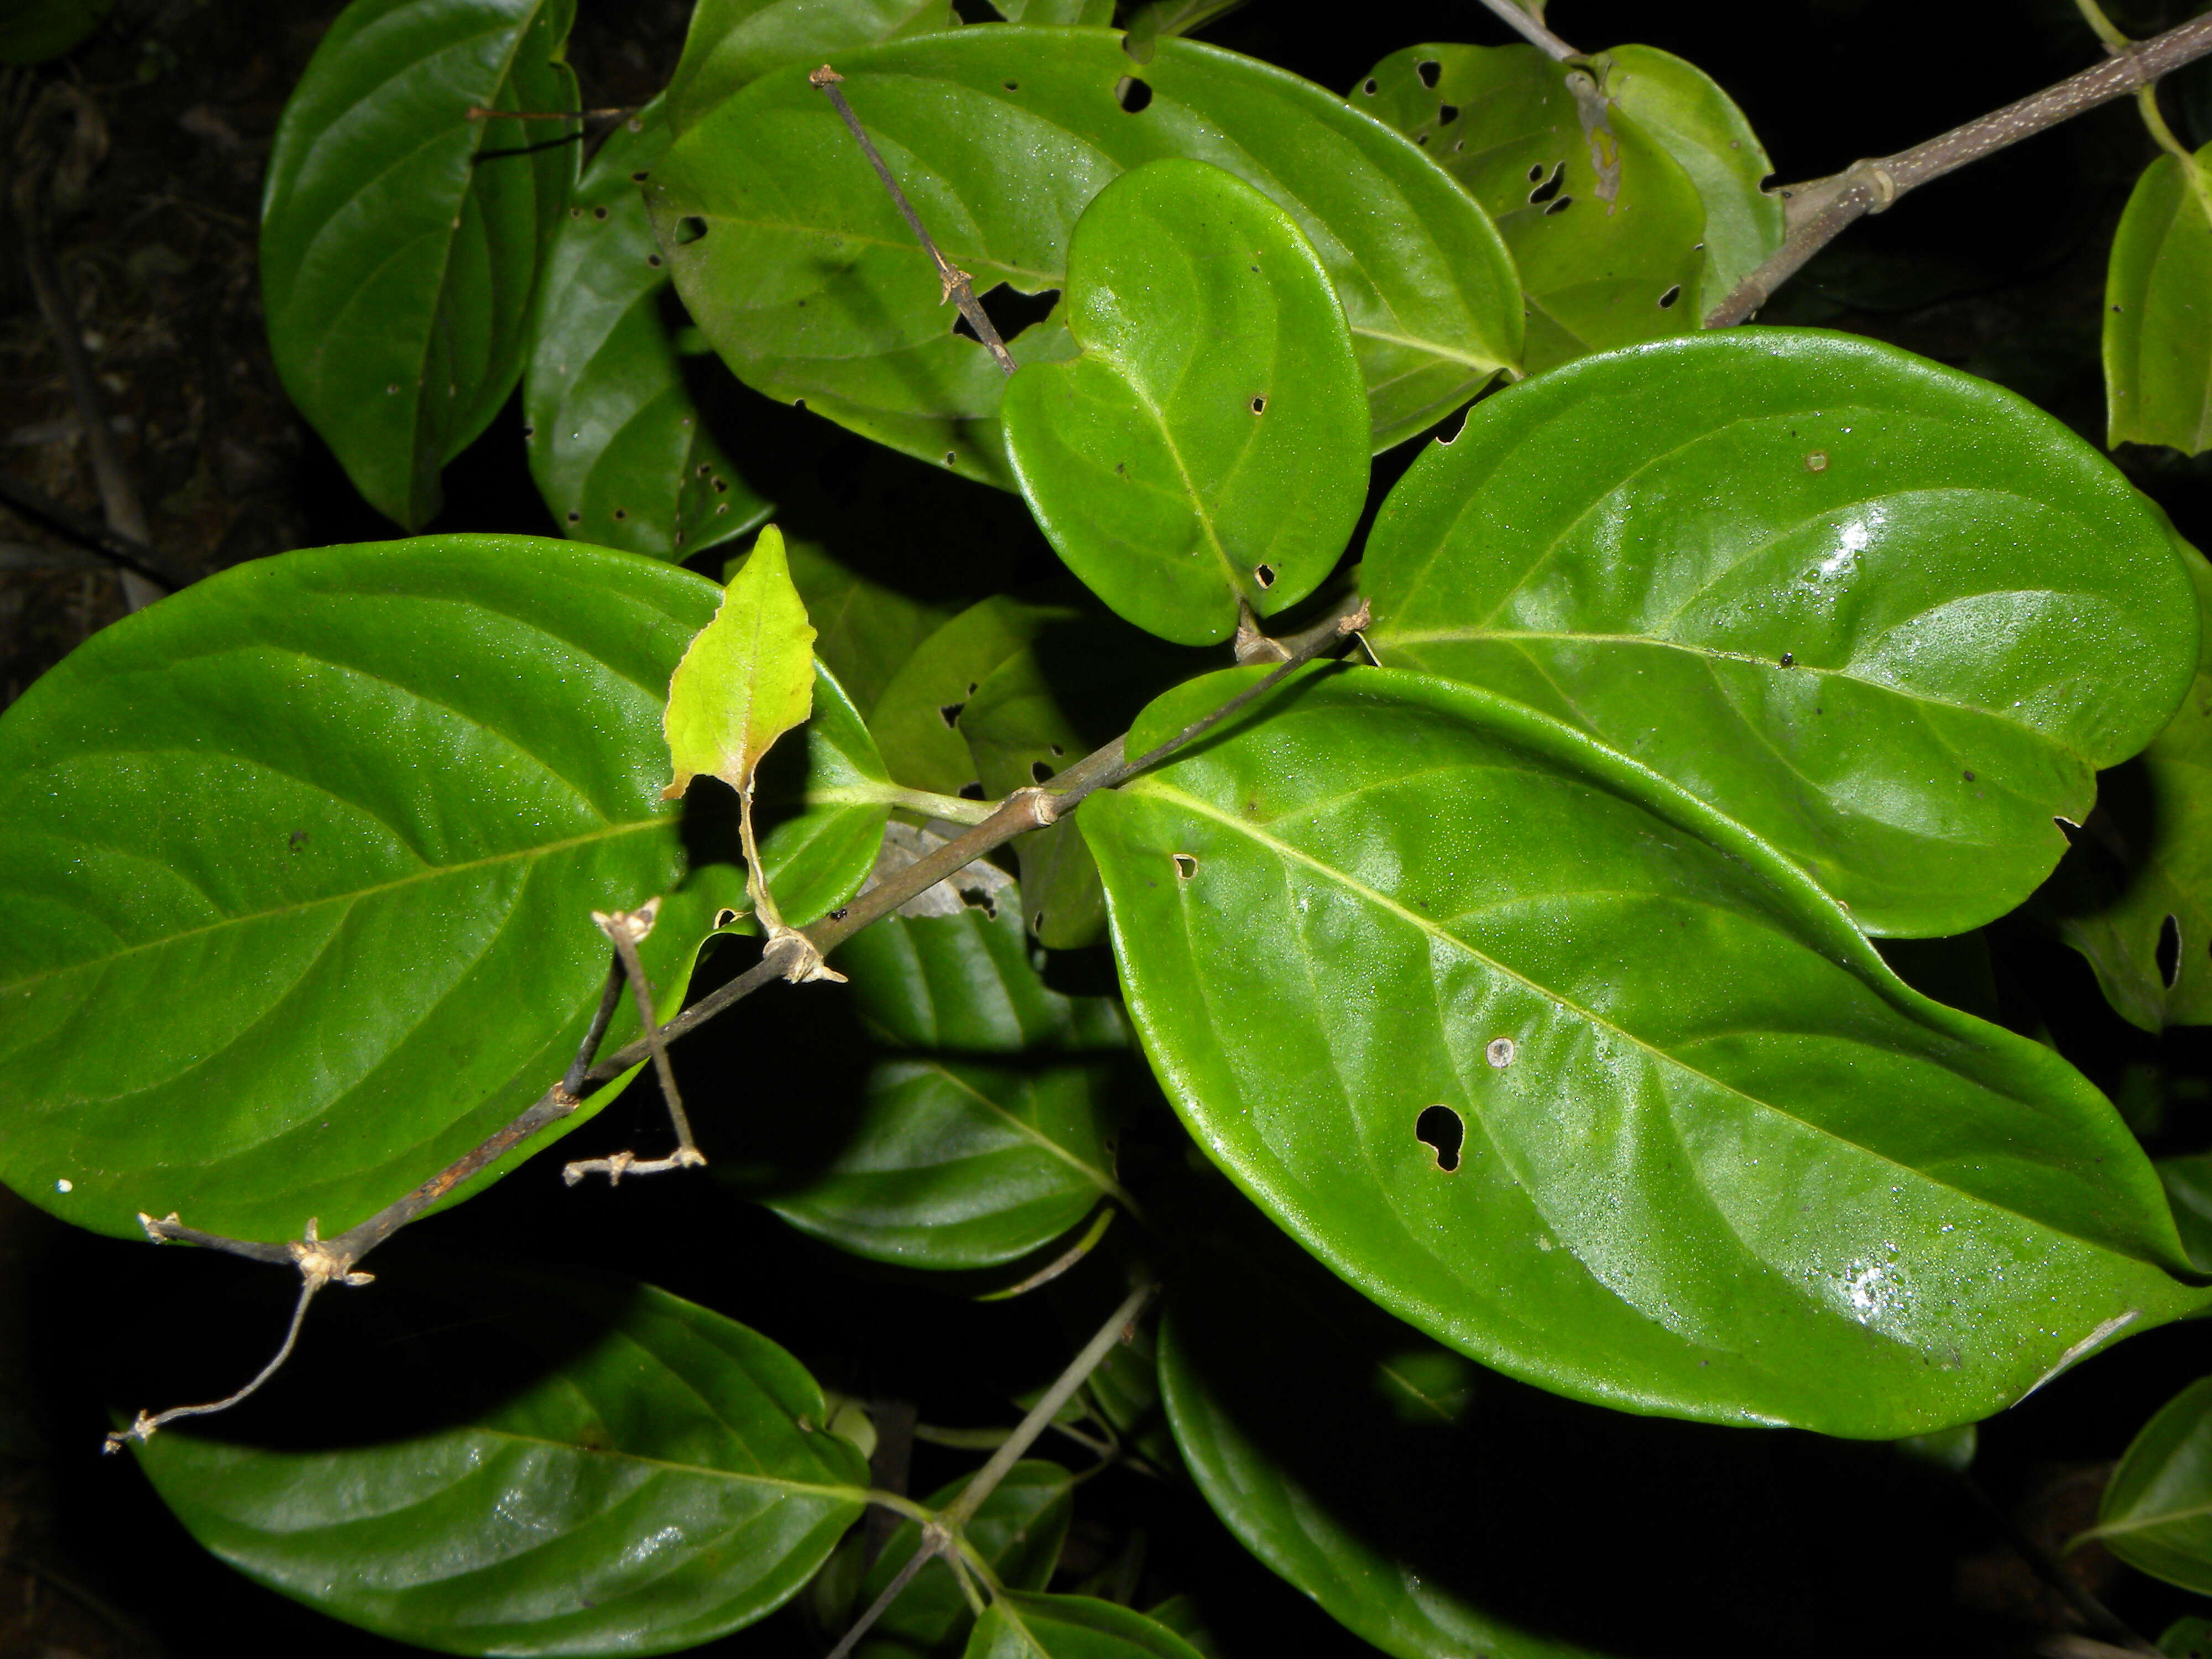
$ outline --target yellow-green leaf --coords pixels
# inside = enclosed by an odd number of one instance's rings
[[[675,775],[663,794],[675,799],[702,773],[719,777],[741,793],[749,791],[756,766],[780,736],[808,720],[811,707],[814,630],[791,578],[783,538],[775,526],[763,528],[752,554],[727,585],[722,603],[711,623],[694,638],[672,678],[665,724]]]

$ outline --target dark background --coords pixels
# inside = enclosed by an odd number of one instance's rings
[[[285,401],[264,339],[253,257],[261,176],[282,104],[337,6],[224,0],[126,0],[72,57],[3,83],[11,146],[34,94],[53,80],[73,87],[54,251],[156,547],[195,574],[298,547],[393,536]],[[398,1652],[258,1589],[198,1550],[124,1459],[96,1455],[108,1407],[207,1396],[236,1385],[281,1328],[289,1289],[265,1269],[70,1235],[0,1192],[0,1656]],[[1598,1433],[1523,1460],[1511,1496],[1561,1541],[1550,1568],[1643,1651],[2005,1653],[2069,1617],[1964,1495],[1872,1450],[1778,1436],[1761,1536],[1699,1527],[1735,1499],[1674,1475],[1635,1482]],[[929,1422],[1011,1422],[1007,1395],[1048,1378],[1070,1345],[1044,1297],[986,1306],[854,1266],[697,1182],[566,1193],[544,1161],[420,1232],[428,1243],[625,1268],[707,1303],[782,1340],[836,1387],[914,1403]],[[2097,337],[2106,244],[2150,143],[2123,101],[1934,184],[1846,234],[1765,315],[1871,334],[2014,386],[2098,441],[2104,424]],[[1557,0],[1553,26],[1586,50],[1636,40],[1671,49],[1712,73],[1745,109],[1787,181],[1904,148],[2096,62],[2100,50],[2067,0],[2002,5],[1838,0],[1661,8],[1623,0]],[[2130,1341],[1984,1428],[1978,1474],[1999,1505],[2050,1542],[2087,1522],[2109,1464],[2156,1406],[2205,1367],[2194,1325]],[[1232,1654],[1358,1650],[1224,1537],[1194,1496],[1118,1470],[1084,1487],[1071,1563],[1078,1577],[1146,1532],[1141,1600],[1196,1590]],[[988,531],[1034,575],[1051,564],[1007,499],[933,474],[923,486],[832,428],[754,398],[761,485],[835,520],[833,540],[914,546],[921,490],[925,544]],[[2142,1115],[2158,1152],[2212,1146],[2212,1058],[2194,1033],[2152,1040],[2111,1016],[2079,962],[2023,923],[1994,933],[2008,1012],[2047,1024],[2068,1054]],[[1344,89],[1387,52],[1423,40],[1510,38],[1468,1],[1373,0],[1321,13],[1256,0],[1203,35]],[[12,250],[0,254],[0,471],[97,518],[100,507],[52,341]],[[0,705],[122,611],[112,574],[45,527],[0,511]],[[680,0],[584,0],[571,50],[588,106],[643,102],[672,66],[690,8]],[[556,531],[526,471],[516,406],[448,471],[444,530]],[[2116,458],[2200,545],[2212,539],[2208,469],[2166,452],[2128,450]],[[766,1042],[793,1047],[787,1014],[750,1013],[690,1048],[684,1067],[710,1103]],[[2125,1616],[2154,1635],[2190,1601],[2089,1551],[2078,1559]],[[2212,70],[2169,82],[2167,113],[2191,144],[2212,140]],[[1619,1522],[1577,1526],[1626,1500],[1674,1577],[1663,1584],[1628,1559]],[[818,1650],[795,1618],[782,1617],[717,1648],[760,1654]],[[651,1091],[637,1090],[592,1137],[611,1147],[653,1120]],[[2131,33],[2155,33],[2194,9],[2142,0],[2114,14]],[[923,1492],[967,1465],[924,1447],[911,1483]],[[309,1327],[310,1346],[349,1311],[334,1291]]]

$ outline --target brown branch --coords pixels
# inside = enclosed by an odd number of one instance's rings
[[[1862,216],[1885,210],[1913,189],[2105,103],[2150,86],[2161,76],[2212,52],[2212,16],[2195,18],[2044,90],[1894,155],[1858,161],[1838,175],[1790,188],[1789,230],[1782,247],[1735,289],[1705,319],[1705,327],[1714,328],[1741,323],[1757,312],[1782,284],[1832,239]]]
[[[587,1174],[605,1173],[612,1186],[628,1174],[655,1174],[679,1169],[703,1167],[707,1161],[696,1145],[668,1057],[653,999],[653,991],[637,947],[653,930],[661,901],[658,896],[634,912],[592,913],[592,920],[612,942],[621,974],[631,986],[646,1042],[678,1143],[674,1152],[663,1159],[641,1161],[627,1150],[607,1158],[573,1161],[563,1169],[563,1182],[573,1187]],[[595,1019],[594,1028],[579,1057],[579,1063],[595,1049],[605,1031],[605,1021]],[[606,1012],[608,999],[603,994],[601,1013]]]
[[[672,1042],[775,980],[810,951],[826,956],[844,940],[1021,834],[1059,821],[1100,787],[1117,787],[1257,700],[1306,665],[1340,648],[1368,624],[1366,603],[1353,599],[1316,625],[1284,641],[1293,655],[1271,672],[1133,762],[1125,759],[1125,739],[1118,737],[1055,776],[1053,788],[1025,788],[1007,799],[984,823],[890,875],[813,927],[771,939],[754,967],[658,1028],[654,1038]],[[579,1109],[581,1090],[608,1083],[651,1057],[653,1042],[643,1036],[583,1071],[580,1089],[561,1083],[469,1153],[375,1214],[327,1241],[317,1241],[311,1221],[306,1240],[278,1244],[232,1238],[186,1225],[174,1214],[159,1220],[141,1213],[140,1224],[156,1243],[184,1243],[270,1263],[293,1263],[307,1279],[367,1281],[353,1269],[375,1248],[503,1157]],[[594,1047],[604,1030],[596,1022],[586,1043]]]
[[[25,518],[41,524],[110,560],[174,590],[190,585],[192,576],[159,552],[135,538],[124,536],[13,478],[0,474],[0,502]]]
[[[935,265],[944,290],[939,303],[948,299],[954,303],[1006,374],[1013,375],[1018,367],[973,291],[969,274],[953,266],[936,246],[840,89],[842,77],[826,64],[809,75],[810,83],[822,91],[847,125],[918,241]]]

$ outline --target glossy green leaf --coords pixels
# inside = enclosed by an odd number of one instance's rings
[[[1772,165],[1742,112],[1717,84],[1695,66],[1658,48],[1632,45],[1616,47],[1592,59],[1605,92],[1616,108],[1664,148],[1694,183],[1705,211],[1703,274],[1698,300],[1698,316],[1708,315],[1740,281],[1779,249],[1784,235],[1783,200],[1762,189]]]
[[[1332,570],[1365,504],[1369,413],[1359,367],[1329,276],[1294,221],[1258,191],[1217,166],[1170,158],[1134,169],[1106,186],[1085,211],[1072,236],[1061,318],[1080,350],[1073,359],[1027,364],[1007,386],[1001,415],[1011,462],[1039,525],[1067,565],[1115,612],[1147,630],[1188,646],[1220,643],[1236,630],[1240,601],[1263,617],[1306,597]]]
[[[1168,1284],[1161,1323],[1161,1380],[1186,1464],[1208,1503],[1244,1547],[1361,1638],[1403,1659],[1563,1659],[1563,1656],[1695,1654],[1701,1659],[1849,1659],[1894,1645],[1900,1606],[1939,1605],[1950,1590],[1959,1510],[1954,1475],[1903,1459],[1891,1445],[1768,1435],[1606,1410],[1548,1395],[1483,1370],[1384,1314],[1225,1194],[1193,1191],[1187,1213],[1203,1231]],[[1653,1611],[1691,1595],[1695,1628],[1654,1626]],[[1881,1595],[1866,1594],[1869,1526],[1880,1532]]]
[[[1143,0],[1128,15],[1124,43],[1125,52],[1138,64],[1149,64],[1159,40],[1191,34],[1243,5],[1246,0]]]
[[[1113,618],[1072,614],[1042,622],[1030,642],[1010,653],[968,696],[957,719],[986,797],[999,799],[1018,789],[1047,782],[1060,771],[1126,730],[1135,713],[1161,690],[1208,663],[1169,647]],[[1083,842],[1079,819],[1073,817],[1018,839],[1022,902],[1031,932],[1050,949],[1074,949],[1098,943],[1104,936],[1105,907],[1094,863]]]
[[[10,0],[0,9],[0,64],[36,64],[60,56],[73,49],[99,25],[112,8],[113,0]]]
[[[914,787],[951,796],[980,785],[980,775],[959,725],[967,702],[996,669],[1019,652],[1049,622],[1071,622],[1080,614],[1067,607],[1033,604],[1001,594],[981,601],[945,624],[917,647],[886,687],[870,720],[870,731],[896,781]]]
[[[701,0],[693,11],[684,51],[665,96],[677,123],[688,126],[704,110],[742,89],[769,70],[793,64],[804,71],[861,46],[957,27],[959,21],[947,0]]]
[[[1608,354],[1517,386],[1476,408],[1455,441],[1423,453],[1380,512],[1362,569],[1381,660],[1486,686],[1569,721],[1690,789],[1805,866],[1870,933],[1941,936],[1977,927],[2012,908],[2048,873],[2066,845],[2053,817],[2086,817],[2098,771],[2141,750],[2173,713],[2197,659],[2191,585],[2160,517],[2109,464],[2056,421],[2002,389],[1873,342],[1811,331],[1734,329]]]
[[[995,1598],[976,1625],[963,1659],[1199,1659],[1194,1650],[1173,1632],[1142,1614],[1109,1602],[1083,1596],[1011,1594]]]
[[[2171,1319],[2202,1300],[2161,1269],[2188,1267],[2155,1176],[2110,1103],[2047,1048],[1921,998],[1893,975],[1844,914],[1782,858],[1691,797],[1569,728],[1492,694],[1391,670],[1304,675],[1206,744],[1085,805],[1131,1013],[1176,1109],[1213,1158],[1289,1232],[1382,1305],[1489,1364],[1563,1394],[1644,1411],[1889,1439],[1987,1415],[2114,1334]],[[1142,751],[1255,678],[1250,669],[1198,680],[1156,702],[1128,738]]]
[[[1068,1471],[1052,1462],[1031,1459],[1015,1463],[963,1531],[1008,1589],[1040,1591],[1049,1583],[1065,1540],[1073,1510],[1073,1487]],[[857,1650],[857,1659],[912,1659],[961,1645],[973,1622],[970,1609],[949,1566],[939,1562],[924,1568]],[[856,1597],[858,1607],[868,1607],[911,1559],[919,1542],[920,1527],[909,1519],[886,1542]],[[969,1483],[963,1475],[924,1500],[933,1511],[949,1507]]]
[[[790,927],[805,927],[844,902],[858,890],[875,865],[890,813],[888,776],[860,715],[833,677],[818,663],[815,666],[812,717],[805,731],[805,742],[781,743],[761,765],[757,793],[762,861],[783,918]]]
[[[2133,1440],[2105,1490],[2093,1536],[2125,1562],[2151,1575],[2201,1594],[2212,1594],[2212,1376],[2190,1385],[2157,1413]]]
[[[990,0],[1006,21],[1037,25],[1105,27],[1112,23],[1115,9],[1114,0]]]
[[[562,61],[574,0],[352,0],[325,35],[283,110],[270,163],[260,243],[262,293],[276,363],[287,391],[371,504],[409,529],[425,524],[441,507],[440,470],[482,432],[507,398],[521,370],[540,264],[568,203],[579,147],[568,123],[467,119],[471,107],[539,112],[577,108],[575,78]]]
[[[2212,1023],[2212,567],[2192,548],[2184,556],[2197,588],[2202,630],[2197,675],[2179,710],[2136,762],[2106,781],[2098,815],[2077,841],[2040,901],[2057,918],[2061,936],[2088,960],[2112,1007],[2144,1030]]]
[[[259,1447],[167,1430],[137,1449],[143,1468],[178,1517],[207,1548],[258,1581],[341,1620],[400,1640],[459,1654],[653,1654],[690,1647],[760,1619],[799,1590],[866,1507],[866,1463],[847,1442],[825,1431],[822,1390],[788,1353],[745,1327],[658,1290],[598,1275],[475,1269],[439,1263],[434,1283],[412,1285],[445,1319],[419,1321],[413,1343],[434,1329],[439,1372],[410,1378],[431,1400],[462,1395],[474,1407],[398,1438],[374,1438],[366,1417],[323,1419],[305,1447]],[[374,1356],[388,1374],[390,1348]]]
[[[1352,94],[1352,102],[1412,138],[1473,192],[1498,226],[1518,270],[1528,307],[1525,366],[1533,373],[1591,352],[1697,329],[1705,212],[1695,182],[1667,149],[1601,92],[1587,70],[1558,64],[1529,45],[1490,47],[1431,44],[1406,48],[1379,63]]]
[[[763,529],[750,553],[731,577],[714,617],[690,641],[671,680],[664,723],[675,776],[663,793],[671,800],[683,795],[696,775],[714,775],[740,793],[751,789],[757,766],[781,737],[810,717],[815,673],[811,648],[815,635],[790,575],[781,532],[771,525]]]
[[[2128,441],[2168,445],[2192,456],[2212,447],[2212,317],[2202,298],[2212,286],[2212,146],[2195,156],[2193,180],[2178,157],[2162,153],[2150,163],[2132,192],[2113,241],[2106,283],[2103,350],[2108,407],[2108,445]]]
[[[956,607],[916,599],[842,561],[817,544],[792,539],[787,548],[790,573],[817,631],[816,654],[837,678],[864,718],[870,714],[895,676],[926,640],[957,612]]]
[[[643,958],[661,992],[678,995],[718,908],[743,901],[733,824],[703,805],[666,805],[660,708],[676,660],[718,602],[714,583],[638,556],[526,537],[455,537],[295,553],[228,570],[103,632],[35,684],[0,720],[0,1041],[13,1083],[0,1139],[0,1179],[61,1216],[106,1233],[136,1237],[140,1210],[247,1238],[296,1238],[311,1216],[331,1235],[384,1206],[479,1143],[564,1072],[598,1000],[608,952],[588,914],[667,896]],[[798,812],[765,847],[767,868],[802,920],[843,902],[872,866],[886,808],[843,803]],[[825,675],[808,744],[789,744],[790,793],[846,782],[872,757],[856,717]]]
[[[1486,1533],[1499,1493],[1469,1481],[1456,1428],[1479,1407],[1479,1368],[1339,1287],[1285,1264],[1266,1265],[1233,1248],[1209,1249],[1205,1268],[1183,1273],[1172,1288],[1160,1323],[1160,1376],[1168,1415],[1187,1468],[1216,1513],[1246,1547],[1357,1636],[1400,1659],[1453,1659],[1474,1652],[1500,1659],[1577,1659],[1589,1652],[1489,1611],[1486,1600],[1512,1604],[1520,1565],[1469,1545]],[[1449,1512],[1459,1519],[1445,1534],[1434,1518]]]
[[[1335,283],[1367,384],[1374,445],[1393,445],[1443,416],[1519,357],[1522,313],[1510,259],[1480,207],[1412,147],[1316,87],[1252,60],[1182,40],[1164,41],[1139,78],[1110,30],[993,25],[852,52],[837,58],[847,95],[944,252],[984,293],[1003,282],[1028,295],[1063,288],[1072,228],[1089,201],[1121,172],[1170,155],[1214,162],[1256,186],[1296,220]],[[957,334],[936,274],[836,114],[801,74],[771,76],[685,121],[647,190],[655,224],[688,307],[741,380],[910,454],[1008,485],[996,417],[1005,379],[981,347]],[[1071,356],[1066,331],[1048,319],[1011,343],[1022,362]]]
[[[674,343],[678,306],[645,210],[640,185],[669,141],[664,106],[657,103],[611,133],[580,180],[551,242],[537,304],[523,387],[530,465],[545,502],[570,538],[681,561],[755,528],[771,511],[717,443]]]
[[[2212,1273],[2212,1153],[2160,1159],[2155,1166],[2172,1209],[2179,1232],[2199,1270]]]
[[[1012,1261],[1056,1239],[1120,1190],[1113,1175],[1114,1081],[1128,1036],[1112,998],[1066,996],[1048,988],[1031,963],[1018,907],[1007,902],[994,915],[971,904],[955,915],[888,918],[845,943],[833,963],[849,976],[867,1042],[866,1073],[851,1107],[842,1091],[822,1088],[805,1120],[757,1126],[734,1180],[800,1230],[868,1259],[940,1270],[981,1268]]]

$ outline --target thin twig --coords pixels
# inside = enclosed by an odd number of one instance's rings
[[[925,1524],[915,1553],[833,1650],[829,1659],[846,1659],[928,1560],[941,1554],[951,1559],[962,1543],[964,1528],[1006,1475],[1052,1424],[1060,1409],[1116,1346],[1133,1337],[1136,1321],[1159,1286],[1149,1282],[1139,1285],[1122,1302],[950,1505]]]
[[[111,1455],[134,1439],[143,1443],[167,1424],[183,1418],[224,1412],[253,1395],[281,1369],[295,1349],[309,1304],[327,1279],[304,1273],[289,1326],[279,1351],[252,1379],[231,1395],[212,1403],[172,1407],[153,1415],[141,1411],[129,1429],[108,1433],[102,1449]]]
[[[618,952],[612,959],[599,1006],[575,1057],[560,1087],[569,1095],[580,1097],[586,1086],[585,1079],[617,1007],[625,977],[624,966]]]
[[[1565,62],[1578,58],[1582,55],[1549,30],[1539,15],[1514,0],[1482,0],[1488,9],[1555,61]]]
[[[104,557],[173,589],[189,585],[192,576],[158,551],[135,538],[121,535],[15,479],[0,474],[0,501],[24,517],[44,525]]]
[[[969,274],[953,266],[936,246],[851,107],[839,84],[844,78],[826,64],[809,75],[810,83],[821,90],[844,121],[913,233],[935,265],[944,290],[939,303],[948,299],[954,303],[1006,374],[1013,375],[1018,367],[973,291]]]
[[[2212,51],[2212,16],[2202,16],[2152,38],[2061,82],[1894,155],[1856,162],[1838,175],[1790,188],[1790,228],[1781,249],[1741,282],[1705,320],[1706,328],[1741,323],[1758,311],[1789,277],[1859,216],[1885,210],[1911,190],[2106,102],[2134,93]]]
[[[678,1144],[674,1152],[663,1159],[641,1161],[626,1151],[607,1158],[573,1161],[562,1170],[565,1182],[573,1187],[587,1174],[605,1173],[613,1186],[626,1174],[654,1174],[678,1169],[703,1167],[707,1160],[696,1147],[668,1057],[653,999],[653,990],[637,948],[655,925],[661,901],[658,896],[634,911],[592,912],[592,920],[612,942],[621,969],[632,988],[643,1032]]]

